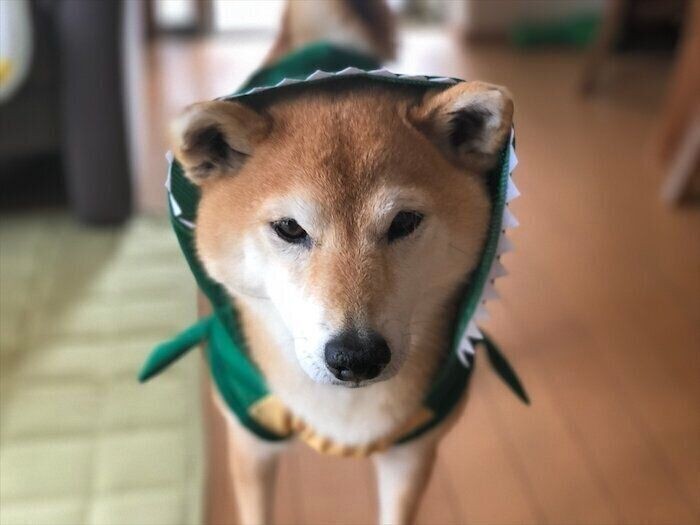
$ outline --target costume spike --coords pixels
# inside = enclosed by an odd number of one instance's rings
[[[173,214],[176,216],[174,217],[179,217],[182,213],[182,211],[179,205],[172,194],[169,194],[169,199]]]
[[[508,275],[508,272],[504,265],[497,259],[495,259],[490,271],[489,276],[490,280],[499,278]]]
[[[510,252],[514,250],[514,246],[511,240],[507,236],[502,234],[499,239],[497,250],[498,255],[504,254]]]
[[[483,335],[476,324],[472,319],[468,324],[466,331],[467,336],[473,339],[479,339],[479,340],[483,339]]]
[[[474,320],[477,321],[486,321],[490,319],[490,316],[487,311],[483,302],[481,303],[480,303],[474,315]]]
[[[468,355],[474,356],[475,350],[469,339],[465,334],[462,338],[459,345],[457,349],[457,356],[462,365],[466,367],[470,367]]]
[[[490,280],[486,285],[482,294],[482,300],[493,300],[501,298],[491,281]]]
[[[397,76],[396,74],[384,68],[380,69],[378,69],[369,71],[368,73],[374,76],[380,76],[384,77],[393,78]]]
[[[276,87],[280,87],[297,83],[302,81],[295,79],[289,78],[285,78],[279,82],[274,86]]]
[[[467,356],[467,352],[461,350],[461,348],[457,350],[457,355],[458,359],[462,365],[466,368],[470,368],[470,364]]]
[[[509,175],[507,185],[506,202],[508,203],[519,197],[521,194],[517,187],[515,185],[511,177]]]
[[[511,143],[509,147],[509,166],[508,168],[510,174],[514,171],[518,164],[518,159],[514,148],[512,143],[512,139],[511,138]]]
[[[514,228],[518,227],[520,223],[507,206],[506,208],[505,206],[503,216],[503,228]]]
[[[355,67],[350,66],[340,71],[335,74],[337,76],[350,76],[355,75],[362,74],[365,72],[364,71]]]
[[[331,73],[320,70],[318,70],[313,73],[307,77],[306,81],[313,81],[333,76],[333,74]]]
[[[188,228],[194,230],[196,226],[195,224],[190,221],[187,220],[182,217],[178,217],[179,222],[186,226]]]
[[[433,78],[430,78],[427,80],[438,83],[451,84],[456,84],[457,82],[455,79],[447,77],[437,77]]]

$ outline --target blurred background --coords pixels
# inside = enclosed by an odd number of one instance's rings
[[[700,523],[700,216],[697,205],[700,158],[700,1],[694,0],[390,0],[400,22],[399,53],[390,70],[484,80],[508,86],[515,96],[519,167],[514,177],[523,195],[512,206],[522,225],[513,235],[517,250],[504,259],[511,276],[499,282],[500,299],[485,326],[501,344],[528,387],[533,406],[523,408],[484,366],[478,367],[466,415],[444,442],[418,521],[423,524]],[[162,524],[235,523],[235,509],[226,472],[222,425],[200,401],[200,358],[193,353],[157,381],[139,387],[135,373],[152,346],[188,324],[196,315],[195,288],[165,217],[166,126],[186,104],[232,92],[260,63],[272,43],[285,3],[275,0],[0,0],[0,524]],[[282,461],[275,514],[278,524],[362,524],[374,521],[375,490],[369,461],[324,458],[296,444]]]

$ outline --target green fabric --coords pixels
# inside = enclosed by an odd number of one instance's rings
[[[491,365],[499,376],[521,401],[529,405],[530,401],[529,397],[515,371],[504,356],[490,338],[485,335],[483,342],[486,349],[488,358]]]
[[[181,333],[175,338],[158,345],[149,356],[143,366],[138,376],[140,382],[144,382],[156,375],[180,358],[189,350],[207,338],[212,318],[208,317],[202,319]]]
[[[193,230],[184,225],[180,219],[196,225],[199,189],[186,178],[180,164],[175,159],[170,166],[170,190],[180,209],[178,218],[171,204],[171,221],[183,253],[200,288],[212,304],[213,314],[195,324],[172,340],[157,347],[147,361],[139,377],[143,382],[154,376],[200,342],[206,342],[208,359],[212,375],[222,397],[244,426],[261,438],[268,440],[283,439],[257,424],[249,415],[249,407],[269,393],[264,378],[248,357],[233,302],[222,286],[210,279],[196,255]],[[493,205],[488,237],[480,263],[470,279],[458,312],[453,347],[427,395],[424,403],[435,415],[434,419],[396,442],[403,443],[424,433],[440,423],[460,400],[469,383],[474,363],[473,356],[468,357],[469,367],[463,366],[456,355],[460,337],[476,309],[497,249],[508,180],[509,147],[505,144],[499,165],[489,179],[492,183],[490,189]],[[265,96],[266,91],[249,93],[253,87],[274,85],[286,78],[304,79],[316,70],[340,71],[350,66],[365,70],[378,68],[378,64],[373,58],[327,44],[319,43],[304,48],[286,57],[279,62],[256,73],[234,94],[223,98],[254,102]],[[523,398],[524,391],[511,367],[490,340],[485,340],[491,363],[498,364],[494,368],[519,397]],[[360,73],[371,81],[419,85],[429,89],[444,89],[449,85],[430,82],[431,77],[405,78],[371,76]],[[292,84],[273,88],[275,91],[299,87]],[[321,81],[343,81],[338,77],[330,77]]]
[[[231,410],[235,413],[241,423],[252,432],[263,439],[272,441],[285,439],[285,436],[279,436],[269,431],[257,423],[249,414],[249,407],[269,393],[263,377],[258,370],[243,351],[242,347],[232,342],[230,330],[219,320],[218,316],[214,316],[212,320],[208,348],[208,358],[213,378],[222,397]]]
[[[567,17],[552,20],[535,22],[524,20],[516,23],[510,30],[510,40],[515,46],[526,49],[550,46],[568,46],[581,49],[586,48],[595,38],[601,27],[601,15],[597,12],[585,10]]]
[[[476,311],[481,296],[481,292],[486,285],[491,268],[496,255],[498,243],[502,226],[502,219],[506,201],[506,197],[509,174],[509,147],[507,143],[503,148],[500,157],[500,162],[487,178],[490,183],[489,191],[491,195],[492,206],[490,223],[485,247],[478,266],[473,274],[465,291],[459,310],[457,326],[454,332],[453,346],[456,351],[461,336]]]
[[[450,413],[468,387],[474,367],[473,355],[468,357],[469,367],[463,366],[458,357],[457,351],[461,338],[478,306],[482,291],[487,282],[492,263],[496,256],[499,235],[502,228],[502,218],[505,205],[509,171],[509,149],[506,143],[501,153],[500,162],[489,176],[492,205],[491,216],[486,244],[479,265],[472,275],[463,294],[453,335],[452,349],[426,397],[424,405],[435,413],[435,418],[414,432],[399,441],[403,442],[415,438],[436,426]],[[518,395],[522,388],[512,368],[493,342],[484,335],[484,343],[506,366],[501,368],[494,367],[495,371],[501,376],[509,387]],[[506,377],[500,373],[509,369],[513,374]],[[471,340],[472,344],[477,344],[478,340]]]

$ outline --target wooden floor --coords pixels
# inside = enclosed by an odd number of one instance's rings
[[[700,523],[700,213],[698,209],[666,209],[658,200],[661,176],[653,160],[658,106],[663,90],[667,63],[628,58],[616,65],[604,95],[586,102],[577,98],[574,87],[580,68],[580,55],[552,52],[529,54],[499,49],[459,49],[445,36],[429,32],[409,33],[396,70],[484,79],[509,86],[515,95],[518,156],[521,162],[515,178],[523,196],[512,205],[522,225],[513,235],[517,250],[504,258],[511,275],[498,283],[503,300],[491,307],[492,319],[484,325],[496,337],[521,374],[532,398],[532,407],[525,408],[502,386],[483,360],[478,368],[467,413],[440,449],[438,467],[420,511],[419,522],[425,525],[534,523],[541,524],[681,524]],[[152,209],[161,203],[163,132],[165,120],[175,109],[193,101],[228,93],[251,71],[265,50],[265,42],[244,43],[224,39],[212,42],[161,42],[154,47],[151,59],[152,158],[142,183],[142,205]],[[374,521],[376,497],[370,462],[325,458],[296,445],[282,463],[275,516],[280,524],[362,524]],[[221,518],[230,502],[219,500],[214,523],[235,523],[235,517]]]

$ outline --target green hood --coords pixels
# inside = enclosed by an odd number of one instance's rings
[[[270,396],[264,377],[248,357],[244,336],[238,322],[235,305],[223,287],[208,276],[196,255],[194,243],[200,190],[186,178],[178,161],[169,156],[170,163],[167,186],[171,221],[184,255],[201,290],[211,302],[213,314],[203,319],[173,339],[157,347],[147,360],[139,376],[142,382],[157,374],[199,342],[208,342],[207,355],[212,375],[222,397],[230,408],[247,428],[263,439],[276,440],[289,438],[291,434],[280,434],[253,416],[251,408]],[[529,401],[515,373],[490,339],[477,327],[476,320],[485,314],[484,302],[495,295],[492,281],[506,273],[499,259],[511,246],[504,234],[507,229],[518,225],[508,208],[508,202],[519,195],[510,177],[516,163],[512,133],[509,141],[503,145],[499,163],[489,178],[492,209],[488,234],[478,265],[464,290],[455,325],[451,351],[439,371],[424,401],[425,407],[432,416],[392,441],[400,443],[418,436],[438,424],[458,402],[468,385],[474,363],[474,345],[483,342],[491,363],[497,372],[524,402]],[[262,103],[271,90],[302,89],[306,85],[359,77],[378,83],[410,84],[423,87],[427,90],[444,89],[460,81],[454,78],[395,74],[380,68],[373,58],[356,52],[320,42],[304,48],[257,72],[238,91],[220,100],[235,100],[247,103]]]

